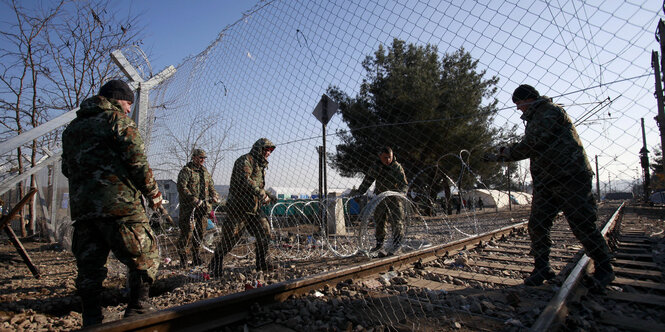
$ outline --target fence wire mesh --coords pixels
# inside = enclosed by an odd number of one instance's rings
[[[530,240],[515,241],[508,250],[491,242],[484,251],[500,258],[495,265],[473,265],[484,257],[481,249],[435,260],[425,268],[389,272],[378,278],[339,285],[263,314],[270,320],[297,330],[354,329],[422,330],[470,327],[483,318],[511,331],[533,325],[541,309],[511,303],[511,290],[531,274],[534,254],[538,270],[546,261],[558,274],[570,258],[565,249],[583,249],[598,262],[606,255],[605,244],[594,231],[611,213],[601,205],[597,220],[594,200],[608,201],[621,194],[637,199],[644,195],[639,153],[643,145],[641,118],[648,150],[657,158],[661,156],[650,49],[658,48],[653,34],[662,9],[655,1],[535,1],[528,3],[509,1],[292,1],[262,1],[227,28],[201,53],[182,62],[174,75],[151,92],[148,157],[172,220],[157,211],[150,217],[160,252],[159,292],[181,294],[181,301],[154,300],[162,308],[323,272],[348,264],[421,249],[481,234],[529,219]],[[69,244],[70,222],[58,222],[58,238]],[[521,83],[535,87],[538,95],[514,95]],[[300,308],[301,319],[284,318],[294,308]],[[536,302],[548,301],[547,291],[537,290]],[[121,275],[124,267],[113,260],[111,272]],[[531,106],[547,116],[525,116]],[[196,167],[201,162],[210,175],[211,182]],[[654,175],[652,190],[665,185]],[[522,112],[515,106],[529,99]]]

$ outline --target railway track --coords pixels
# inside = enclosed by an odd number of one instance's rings
[[[582,276],[589,263],[579,243],[570,232],[564,218],[559,218],[552,230],[554,245],[551,257],[552,265],[557,273],[556,281],[537,287],[524,287],[522,279],[532,271],[532,258],[528,256],[529,240],[524,221],[476,236],[399,255],[382,258],[315,275],[164,310],[150,314],[100,325],[90,330],[148,330],[153,331],[194,330],[251,330],[258,331],[283,330],[427,330],[431,329],[480,330],[518,330],[534,326],[543,331],[564,322],[561,318],[569,312],[566,302],[575,301],[583,295]],[[601,213],[601,219],[607,221],[605,233],[619,234],[615,227],[622,218],[616,206]]]
[[[592,317],[597,324],[594,328],[601,330],[615,329],[625,331],[665,331],[665,317],[663,313],[665,309],[665,275],[663,271],[665,259],[665,242],[662,235],[664,230],[663,215],[649,216],[655,209],[643,209],[624,215],[621,223],[610,237],[610,244],[613,248],[614,256],[613,266],[617,277],[604,294],[581,294],[580,299],[571,308],[569,318],[565,322],[567,328],[580,327],[586,329],[590,327],[583,318]]]

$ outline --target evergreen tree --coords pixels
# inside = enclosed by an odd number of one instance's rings
[[[492,127],[493,119],[497,111],[495,95],[498,78],[494,76],[487,78],[485,70],[478,71],[478,61],[463,49],[440,57],[434,45],[419,46],[395,39],[388,49],[381,45],[373,56],[368,56],[362,64],[367,74],[356,97],[351,97],[336,87],[329,88],[328,93],[340,106],[342,116],[351,131],[338,133],[342,141],[337,147],[337,152],[331,155],[331,165],[345,176],[354,176],[361,173],[377,162],[376,151],[381,145],[388,145],[392,147],[399,162],[403,165],[409,181],[426,188],[430,195],[442,190],[450,178],[455,182],[461,181],[463,188],[475,187],[481,178],[486,185],[505,182],[500,165],[493,163],[482,163],[479,158],[496,142],[507,140],[500,129]]]

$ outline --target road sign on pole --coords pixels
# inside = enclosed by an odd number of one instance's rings
[[[321,99],[317,105],[312,113],[325,127],[329,121],[331,117],[337,112],[339,107],[337,103],[330,99],[327,95],[323,94]]]

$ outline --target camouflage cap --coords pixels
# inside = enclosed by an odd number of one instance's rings
[[[192,156],[195,157],[206,157],[206,154],[204,150],[202,149],[193,149],[192,152]]]

